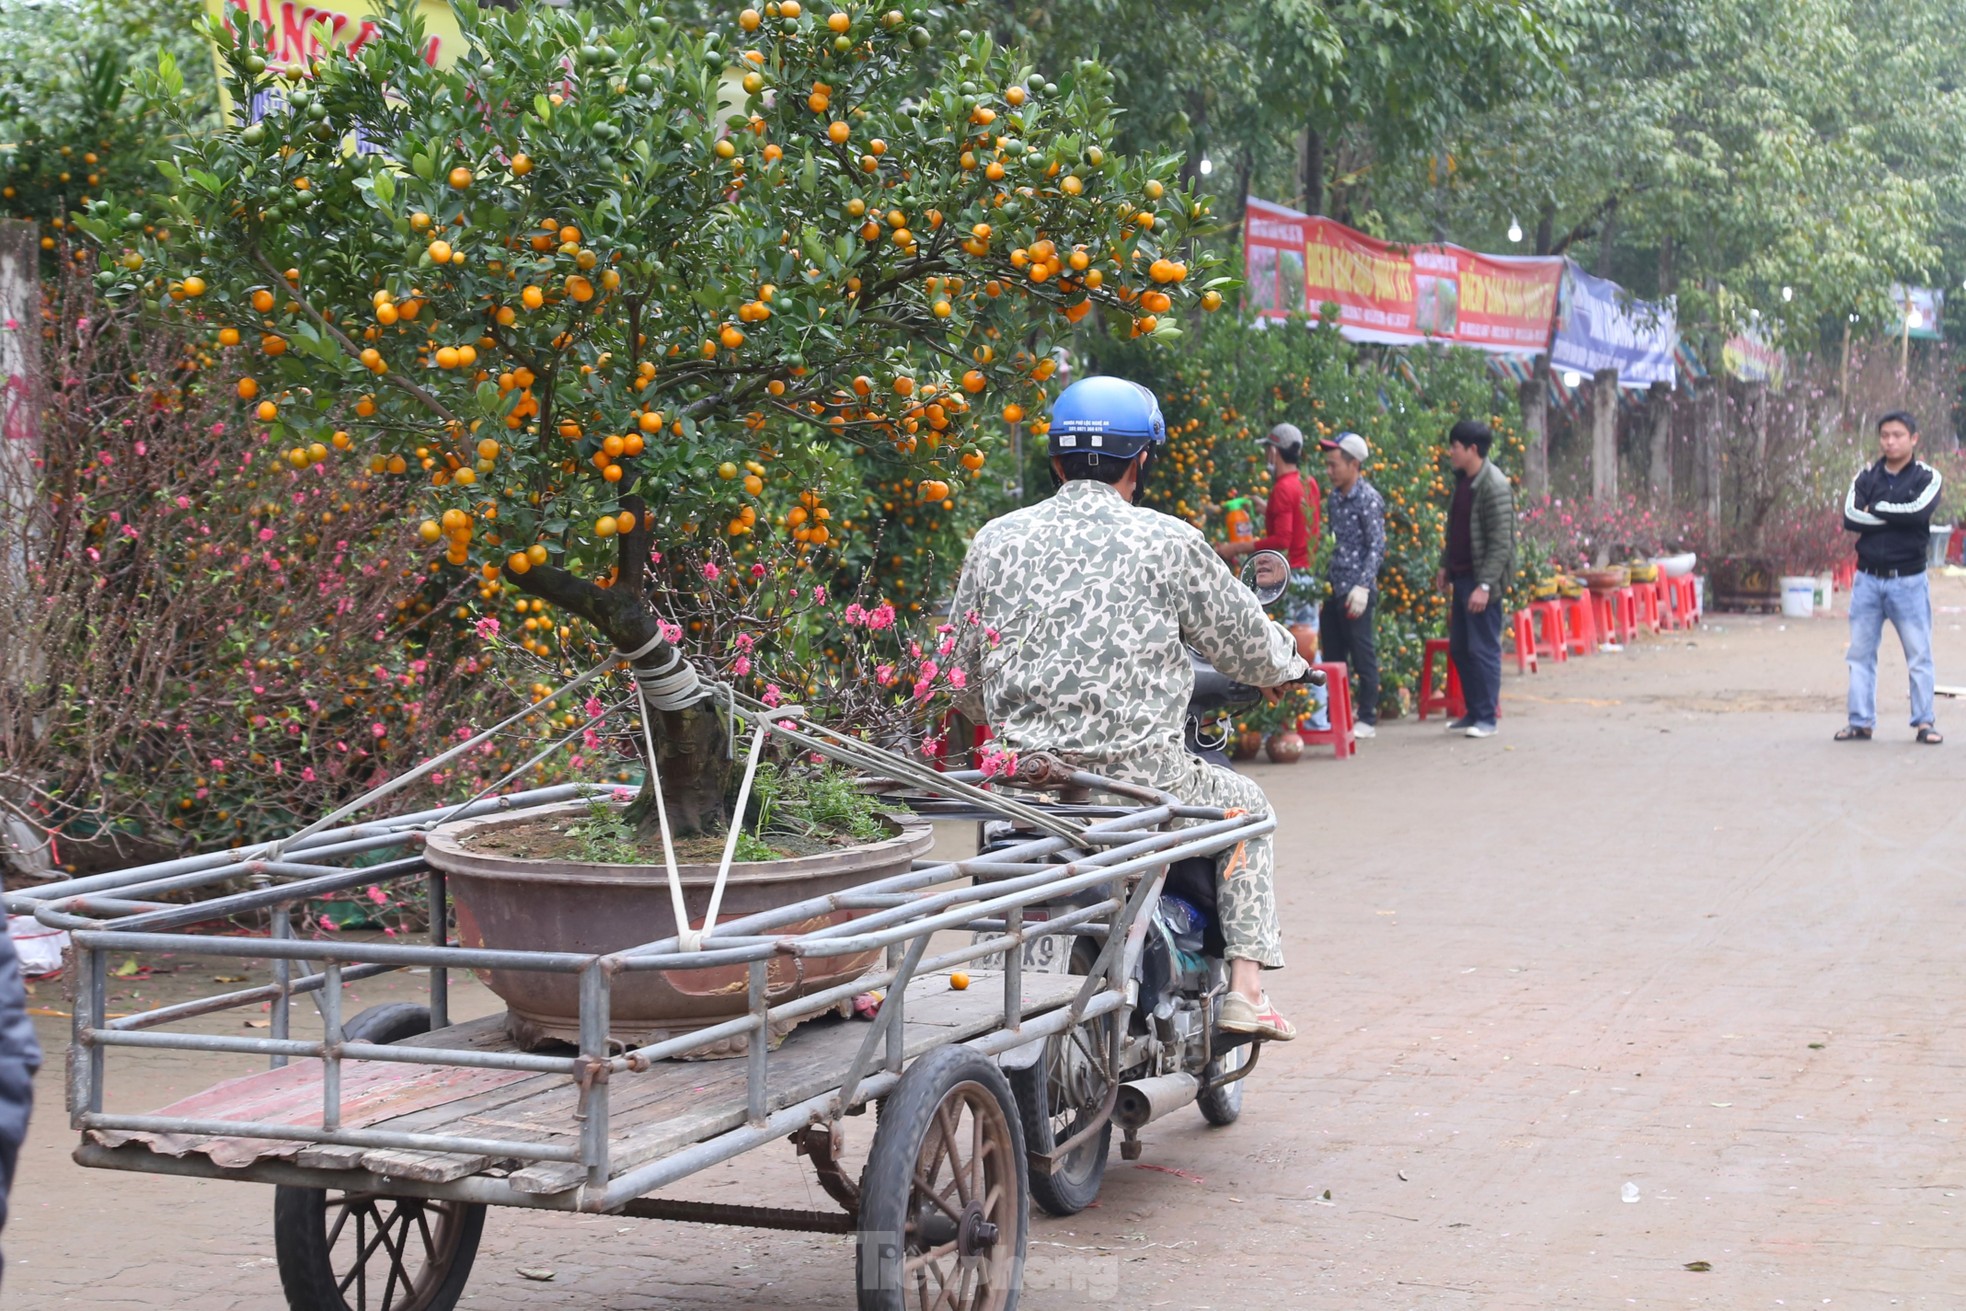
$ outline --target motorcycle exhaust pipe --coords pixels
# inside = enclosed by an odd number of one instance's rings
[[[1136,1130],[1195,1101],[1201,1085],[1196,1075],[1179,1072],[1126,1083],[1119,1087],[1113,1118],[1123,1129]]]

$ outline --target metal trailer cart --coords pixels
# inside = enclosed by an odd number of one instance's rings
[[[1112,1117],[1119,1041],[1111,1041],[1105,1099],[1091,1123],[1047,1151],[1029,1151],[1012,1079],[1045,1080],[1044,1041],[1057,1035],[1120,1032],[1133,1001],[1128,985],[1169,863],[1221,851],[1273,827],[1273,819],[1182,805],[1164,794],[1080,774],[1069,782],[1128,805],[979,802],[972,772],[911,803],[931,818],[978,820],[1018,803],[1044,832],[976,859],[918,863],[907,873],[721,925],[700,944],[667,939],[604,955],[474,949],[454,943],[445,875],[424,863],[420,839],[437,821],[567,800],[577,787],[539,789],[458,808],[310,832],[255,860],[218,852],[16,892],[8,906],[72,933],[73,1032],[67,1067],[67,1108],[83,1166],[275,1184],[274,1240],[287,1303],[300,1311],[444,1311],[458,1300],[473,1264],[487,1205],[856,1235],[859,1307],[998,1311],[1015,1306],[1027,1240],[1030,1171],[1046,1172]],[[749,1007],[740,1018],[630,1051],[609,1042],[610,991],[623,974],[744,966]],[[578,976],[581,1043],[559,1054],[519,1050],[497,1015],[458,1024],[450,1019],[449,974],[457,969],[544,971]],[[144,1115],[105,1111],[103,1087],[112,1052],[132,1048],[264,1057],[268,1066]],[[784,1139],[810,1162],[834,1212],[699,1201],[670,1191],[698,1171]],[[144,953],[266,963],[266,982],[112,1019],[110,958]],[[424,899],[432,927],[427,944],[296,932],[303,903],[376,884]],[[883,964],[845,985],[788,1001],[770,995],[769,964],[879,950]],[[360,979],[413,968],[429,971],[428,1007],[395,1002],[345,1016],[344,988]],[[886,995],[872,1024],[808,1023],[772,1049],[773,1024],[818,1015],[877,989]],[[857,1180],[843,1166],[844,1118],[881,1103],[868,1161]],[[1081,940],[1079,975],[1028,966],[1028,945],[1059,933]],[[265,1012],[264,1036],[188,1031],[184,1022],[229,1011]],[[320,1038],[295,1036],[294,998],[318,1006]],[[783,928],[838,909],[856,913],[852,921],[789,936]],[[678,1059],[735,1038],[743,1057],[708,1063]],[[212,930],[244,916],[270,926],[270,936],[221,935]],[[955,987],[958,965],[975,981]]]

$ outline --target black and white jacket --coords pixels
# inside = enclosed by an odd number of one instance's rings
[[[1929,547],[1929,528],[1942,488],[1942,477],[1935,469],[1916,458],[1892,475],[1881,458],[1856,474],[1845,497],[1844,526],[1858,535],[1856,549],[1860,568],[1874,572],[1918,573],[1924,569]]]

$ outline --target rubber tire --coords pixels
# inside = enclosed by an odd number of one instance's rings
[[[1110,1153],[1113,1121],[1109,1117],[1092,1143],[1082,1146],[1074,1156],[1086,1155],[1086,1147],[1093,1148],[1077,1174],[1030,1172],[1029,1185],[1033,1202],[1049,1216],[1061,1218],[1080,1213],[1098,1199]],[[1024,1137],[1033,1150],[1049,1150],[1051,1143],[1048,1084],[1045,1074],[1046,1054],[1029,1066],[1004,1071],[1016,1098]],[[1088,973],[1098,951],[1083,941],[1074,946],[1071,973],[1081,976]],[[1086,1022],[1093,1025],[1112,1022],[1111,1015]]]
[[[326,1190],[280,1185],[275,1189],[274,1242],[283,1291],[290,1311],[346,1311],[347,1304],[336,1290],[331,1255],[326,1243]],[[392,1043],[430,1032],[430,1013],[425,1006],[401,1002],[380,1004],[361,1011],[343,1026],[344,1038],[377,1043]],[[459,1213],[462,1227],[457,1252],[435,1295],[426,1304],[424,1311],[453,1311],[465,1289],[480,1242],[487,1207],[471,1203]]]
[[[911,1064],[892,1093],[881,1104],[882,1114],[860,1182],[861,1204],[856,1252],[857,1311],[907,1311],[906,1290],[883,1269],[893,1248],[882,1238],[903,1232],[913,1185],[915,1165],[935,1110],[949,1091],[965,1081],[982,1085],[996,1100],[1009,1130],[1017,1196],[1015,1202],[1016,1234],[1008,1294],[998,1311],[1015,1311],[1021,1290],[1028,1240],[1030,1195],[1024,1136],[1017,1104],[1002,1070],[993,1061],[966,1046],[954,1045],[931,1050]]]
[[[1241,1114],[1244,1089],[1247,1081],[1245,1077],[1221,1088],[1206,1088],[1197,1096],[1196,1105],[1207,1122],[1214,1127],[1225,1127],[1235,1122]],[[1215,1059],[1205,1066],[1202,1075],[1204,1084],[1210,1083],[1224,1071],[1221,1065],[1226,1056]],[[1235,1064],[1230,1065],[1227,1072],[1233,1072],[1249,1055],[1249,1045],[1245,1044],[1232,1049]]]

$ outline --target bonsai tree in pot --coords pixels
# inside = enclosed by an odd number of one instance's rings
[[[1174,337],[1176,307],[1219,305],[1202,257],[1183,262],[1206,207],[1172,181],[1178,159],[1132,160],[1113,152],[1109,75],[1090,62],[1043,77],[991,42],[925,10],[775,1],[698,32],[637,7],[487,9],[456,0],[463,48],[441,69],[413,9],[386,16],[345,47],[324,27],[306,64],[271,66],[272,35],[232,8],[215,34],[231,103],[261,112],[213,135],[187,131],[161,166],[170,193],[145,204],[99,200],[78,222],[102,246],[101,286],[204,329],[252,363],[239,388],[255,402],[271,458],[296,471],[339,458],[420,483],[432,553],[575,615],[632,663],[660,709],[651,729],[668,816],[679,837],[721,828],[729,819],[725,729],[652,604],[662,554],[738,553],[778,529],[770,505],[798,451],[877,453],[922,505],[952,502],[1002,423],[1041,425],[1055,340],[1095,311],[1129,334]],[[840,526],[808,486],[778,521],[806,556],[831,551]],[[183,84],[166,60],[153,92],[170,101]],[[646,785],[632,815],[650,833],[654,798]]]

